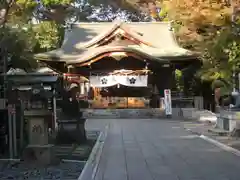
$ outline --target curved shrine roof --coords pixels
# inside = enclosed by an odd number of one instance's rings
[[[182,48],[177,44],[174,34],[170,29],[169,23],[165,22],[132,22],[128,23],[116,21],[113,22],[87,23],[74,24],[72,30],[66,33],[64,41],[61,48],[49,52],[37,54],[36,53],[35,58],[39,60],[53,61],[57,61],[66,62],[67,64],[82,63],[105,53],[114,52],[128,52],[135,53],[146,58],[152,59],[158,61],[164,61],[174,59],[182,60],[187,59],[192,59],[197,57],[197,55],[190,51]],[[116,42],[112,43],[108,43],[104,45],[98,45],[102,42],[107,41],[109,37],[116,36],[119,34],[126,34],[131,39],[136,40],[140,43],[135,44],[119,43]]]

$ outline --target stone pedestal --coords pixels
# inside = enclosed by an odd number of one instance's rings
[[[49,145],[41,145],[39,146],[35,145],[31,145],[27,146],[27,147],[24,152],[23,156],[24,160],[29,161],[33,161],[37,164],[44,165],[49,165],[53,164],[58,163],[58,160],[55,155],[55,146],[53,145],[47,144]]]
[[[47,111],[35,110],[32,111],[24,112],[25,116],[26,117],[28,121],[28,125],[29,143],[27,147],[24,152],[24,159],[27,160],[33,160],[40,164],[45,165],[52,164],[56,162],[55,152],[54,145],[50,144],[49,143],[49,135],[48,131],[49,127],[49,116],[51,116],[51,113]]]
[[[218,116],[217,123],[217,127],[224,130],[231,132],[235,131],[237,128],[239,131],[240,127],[240,119],[239,121],[240,117],[240,112],[234,111],[223,111],[225,110],[219,112],[221,113]]]

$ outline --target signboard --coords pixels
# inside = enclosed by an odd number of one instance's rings
[[[171,90],[169,89],[165,89],[164,91],[164,95],[165,107],[165,111],[166,115],[172,115],[172,110],[171,95]]]

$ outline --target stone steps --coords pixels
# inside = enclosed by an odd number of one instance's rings
[[[84,109],[83,113],[83,117],[87,119],[128,119],[148,118],[156,118],[165,117],[165,115],[164,111],[159,108],[151,108],[147,109]]]

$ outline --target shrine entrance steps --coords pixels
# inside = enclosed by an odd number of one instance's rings
[[[165,117],[165,113],[164,110],[157,108],[150,108],[146,109],[84,109],[83,112],[83,117],[87,119],[135,119],[154,118],[163,118]]]

